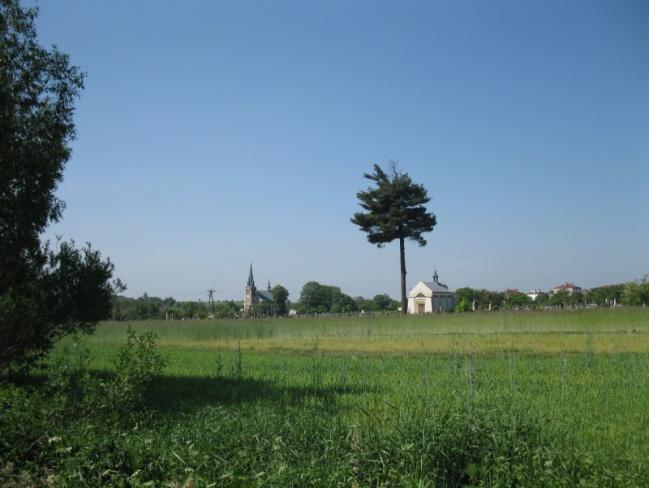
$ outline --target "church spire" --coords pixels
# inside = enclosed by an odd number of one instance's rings
[[[248,278],[247,287],[253,288],[255,287],[252,264],[250,264],[249,276]]]
[[[433,281],[436,283],[438,283],[438,274],[436,268],[435,269],[433,276]]]
[[[267,291],[271,292],[272,290],[270,282],[270,280],[268,280]]]

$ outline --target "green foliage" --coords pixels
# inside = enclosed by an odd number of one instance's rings
[[[381,246],[396,239],[412,239],[422,246],[426,244],[423,233],[432,231],[437,222],[435,216],[427,211],[424,205],[431,200],[422,184],[414,184],[408,174],[397,171],[396,166],[393,162],[390,167],[390,174],[386,173],[379,165],[375,163],[373,173],[367,173],[363,175],[377,186],[356,193],[361,206],[366,212],[356,212],[350,221],[360,227],[362,231],[367,233],[368,242]]]
[[[375,295],[372,301],[377,310],[382,311],[397,311],[400,304],[395,300],[391,298],[386,294],[379,294]]]
[[[352,297],[343,293],[339,287],[324,285],[313,281],[305,284],[302,290],[299,303],[297,305],[299,312],[304,314],[313,313],[336,313],[374,312],[397,311],[399,303],[385,294],[376,295],[372,300],[361,297]]]
[[[105,407],[111,409],[115,412],[128,412],[142,405],[144,397],[156,376],[160,375],[167,365],[167,361],[156,349],[156,337],[153,332],[148,331],[138,336],[133,329],[129,328],[127,340],[118,354],[115,366],[116,374],[112,381],[107,383],[106,393],[103,397]]]
[[[533,303],[534,307],[544,307],[548,306],[550,301],[550,297],[548,293],[544,292],[540,292],[537,296]]]
[[[261,301],[254,305],[252,312],[252,316],[261,317],[269,317],[273,316],[273,303],[266,301]]]
[[[563,306],[567,304],[569,300],[569,293],[564,290],[559,290],[554,292],[550,295],[549,302],[550,305],[559,307]]]
[[[272,288],[271,292],[273,297],[274,311],[276,315],[285,315],[287,312],[287,301],[289,294],[287,289],[281,285],[277,284]]]
[[[371,312],[376,311],[376,304],[373,300],[367,299],[361,296],[353,298],[356,303],[359,311],[366,312]]]
[[[460,313],[467,312],[472,310],[471,305],[467,299],[467,298],[463,297],[458,300],[455,310]]]
[[[61,219],[64,203],[55,197],[55,191],[62,178],[64,166],[70,156],[69,144],[74,136],[73,114],[75,101],[83,86],[83,76],[77,67],[70,65],[68,57],[54,48],[48,51],[38,44],[34,23],[37,10],[21,8],[17,1],[7,0],[0,3],[0,164],[0,298],[0,369],[30,364],[46,353],[57,340],[73,331],[90,331],[100,319],[109,318],[111,297],[115,291],[122,289],[120,283],[109,284],[114,266],[108,261],[102,261],[100,253],[87,246],[81,250],[75,248],[72,242],[60,242],[58,251],[50,249],[39,240],[48,223]]]
[[[602,286],[590,289],[588,293],[587,299],[589,303],[593,303],[602,306],[607,306],[615,303],[620,304],[624,290],[624,284],[617,284],[615,285],[610,285]]]
[[[350,221],[359,226],[362,231],[366,233],[369,242],[379,247],[398,238],[400,245],[401,291],[401,300],[402,314],[406,313],[407,308],[405,283],[406,279],[405,254],[404,243],[405,239],[415,240],[420,246],[426,246],[426,241],[421,234],[432,231],[436,223],[436,216],[428,211],[424,205],[431,200],[424,186],[413,182],[407,173],[398,171],[395,162],[390,162],[390,174],[386,173],[378,164],[374,164],[373,173],[365,173],[364,177],[372,181],[375,185],[357,193],[357,197],[364,212],[356,212]]]
[[[358,305],[351,296],[341,293],[334,296],[332,305],[330,311],[336,313],[347,313],[354,312],[358,311]]]
[[[0,484],[43,485],[68,486],[163,486],[167,484],[194,486],[481,486],[647,486],[649,472],[645,460],[649,452],[642,435],[628,435],[644,431],[649,363],[645,354],[596,356],[589,367],[585,355],[550,356],[517,354],[477,355],[471,353],[412,357],[377,357],[263,354],[222,351],[217,355],[204,349],[169,347],[170,364],[165,376],[157,377],[157,387],[130,414],[52,417],[47,395],[40,395],[38,386],[3,385],[0,389],[0,478]],[[107,351],[115,358],[120,350],[105,342],[93,349],[93,356]],[[108,379],[118,363],[95,363]],[[77,353],[73,347],[67,357],[75,369]],[[214,361],[218,356],[223,366],[215,378]],[[467,317],[471,321],[497,314],[478,314]],[[324,320],[312,320],[322,331]]]
[[[505,299],[505,303],[508,308],[521,309],[525,308],[530,305],[532,301],[526,294],[516,291],[507,293]]]
[[[127,341],[118,352],[113,363],[113,373],[109,375],[98,375],[90,369],[90,355],[77,339],[57,352],[46,369],[47,376],[44,383],[6,384],[0,388],[0,437],[0,483],[7,485],[13,483],[30,485],[55,482],[51,471],[65,470],[69,466],[71,479],[78,479],[81,472],[89,466],[99,468],[103,462],[114,467],[121,455],[115,452],[115,440],[150,416],[150,410],[144,401],[154,379],[162,373],[167,361],[156,351],[154,334],[149,332],[139,336],[129,329]],[[103,476],[96,472],[92,476]]]
[[[112,320],[121,321],[174,318],[175,319],[206,319],[211,312],[207,302],[195,301],[177,301],[170,297],[164,299],[148,296],[145,292],[142,297],[134,298],[119,296],[113,300],[111,315]],[[213,305],[214,314],[215,318],[234,318],[240,314],[241,305],[233,301],[216,301]]]
[[[649,305],[649,282],[646,277],[640,281],[628,283],[624,286],[623,292],[621,300],[624,305],[639,306],[644,306]]]
[[[506,307],[506,297],[505,293],[495,292],[483,289],[482,290],[478,290],[466,287],[456,289],[456,295],[458,304],[463,301],[463,311],[472,311],[475,304],[475,310],[499,310]]]
[[[302,289],[300,297],[300,305],[304,313],[323,313],[331,311],[335,301],[343,294],[339,287],[324,285],[314,281],[306,283]]]

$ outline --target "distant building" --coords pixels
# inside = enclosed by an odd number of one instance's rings
[[[560,291],[565,291],[568,295],[572,295],[576,293],[582,293],[582,288],[578,286],[574,285],[574,283],[569,282],[565,282],[565,283],[557,286],[551,289],[551,293],[554,294],[558,293]]]
[[[415,285],[409,293],[408,304],[408,314],[422,314],[443,311],[449,311],[455,309],[456,297],[455,293],[450,290],[446,284],[439,282],[437,271],[435,270],[432,282],[425,282],[421,281]]]
[[[245,290],[244,305],[243,310],[245,314],[250,313],[255,305],[261,302],[273,302],[270,281],[268,283],[267,290],[258,290],[255,285],[252,264],[250,266],[248,281]]]
[[[526,294],[532,301],[535,301],[542,292],[543,294],[543,291],[539,289],[534,289],[536,290],[532,290]]]

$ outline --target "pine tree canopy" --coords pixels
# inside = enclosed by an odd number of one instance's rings
[[[365,173],[364,177],[374,182],[377,185],[356,193],[361,206],[366,212],[356,212],[351,221],[360,227],[362,231],[366,232],[368,241],[381,247],[386,243],[402,238],[414,240],[421,246],[426,245],[426,240],[422,237],[423,233],[432,231],[437,222],[434,214],[428,212],[424,205],[431,200],[423,185],[413,183],[408,174],[398,171],[395,164],[391,162],[389,174],[385,172],[379,165],[375,163],[373,173]]]

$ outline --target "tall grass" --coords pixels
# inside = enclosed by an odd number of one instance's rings
[[[598,338],[628,337],[635,340],[648,334],[648,314],[644,310],[455,315],[424,317],[329,320],[271,320],[187,323],[132,323],[135,330],[155,330],[162,338],[161,352],[169,364],[163,376],[157,377],[146,399],[146,410],[126,423],[114,424],[95,419],[46,426],[49,441],[42,441],[48,465],[12,457],[14,473],[24,469],[32,481],[54,476],[54,482],[63,485],[290,486],[649,486],[649,417],[645,406],[649,393],[649,348],[633,353],[613,348],[602,355],[598,349]],[[116,357],[125,338],[124,324],[107,323],[85,341],[93,358],[92,367],[97,375],[112,375]],[[12,397],[6,392],[0,399],[5,416],[0,425],[30,424],[29,395]],[[245,349],[251,342],[302,345],[291,354]],[[558,336],[580,343],[580,348],[549,353],[542,343]],[[357,343],[377,341],[372,354],[360,355],[342,349],[347,342]],[[448,337],[455,342],[441,354],[426,354],[427,342],[436,343]],[[531,338],[525,355],[510,347],[507,337]],[[404,339],[418,345],[419,353],[401,349]],[[69,348],[61,347],[55,354],[55,362],[64,361]],[[475,338],[477,347],[472,349],[464,337]],[[496,345],[488,355],[483,343]]]
[[[120,340],[129,325],[139,331],[152,330],[158,335],[160,344],[166,346],[217,349],[234,349],[238,347],[248,351],[271,351],[297,353],[309,352],[317,342],[319,350],[326,353],[397,353],[495,352],[506,350],[533,353],[583,352],[589,339],[593,352],[637,352],[649,349],[649,309],[616,309],[537,312],[507,312],[375,317],[272,319],[200,321],[148,321],[125,323],[111,322],[103,323],[88,341],[95,344],[109,344]]]

